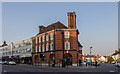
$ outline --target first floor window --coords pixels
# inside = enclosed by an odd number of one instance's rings
[[[51,43],[50,46],[51,50],[53,50],[53,43]]]
[[[65,50],[69,50],[70,48],[70,42],[66,41],[68,42],[65,42]]]
[[[49,49],[49,44],[47,42],[46,47],[46,51],[50,50]]]
[[[36,47],[36,53],[37,51],[37,45]]]
[[[41,52],[41,44],[39,47],[39,52]]]
[[[44,53],[45,50],[44,45],[42,45],[42,50]]]
[[[37,42],[37,37],[36,39],[36,44]]]

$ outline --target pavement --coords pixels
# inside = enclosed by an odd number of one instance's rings
[[[3,65],[2,67],[2,71],[5,72],[120,72],[120,67],[115,67],[115,65],[113,64],[109,64],[103,63],[105,64],[100,64],[100,66],[96,67],[92,66],[88,65],[90,66],[86,66],[83,64],[82,66],[78,66],[74,67],[76,66],[61,67],[55,67],[41,66],[36,66],[23,64],[15,65]]]

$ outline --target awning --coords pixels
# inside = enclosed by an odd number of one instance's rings
[[[14,58],[14,56],[9,56],[9,58]]]
[[[1,58],[3,59],[9,59],[9,56],[5,56],[3,57]]]
[[[9,58],[20,58],[20,56],[18,55],[14,56],[9,56]]]
[[[30,54],[28,55],[21,55],[20,58],[31,57],[33,56]]]

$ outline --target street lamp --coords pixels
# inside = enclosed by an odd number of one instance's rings
[[[11,44],[11,56],[12,54],[11,58],[12,58],[11,60],[13,61],[13,58],[12,59],[13,56],[13,48],[14,46],[12,41]]]
[[[91,55],[91,51],[92,47],[90,47],[90,59],[91,65],[92,67]]]

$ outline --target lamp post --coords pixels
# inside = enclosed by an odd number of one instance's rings
[[[12,58],[11,60],[13,61],[13,58],[12,59],[13,56],[13,48],[14,46],[12,41],[11,44],[11,56],[12,54],[11,58]]]
[[[90,59],[91,65],[92,67],[91,55],[91,51],[92,47],[90,47]]]

